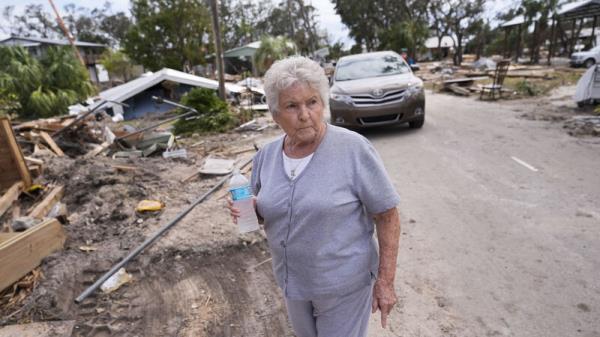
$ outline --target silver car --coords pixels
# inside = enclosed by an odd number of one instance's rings
[[[392,51],[383,51],[343,57],[338,60],[332,80],[332,86],[330,92],[331,123],[335,125],[358,128],[404,123],[408,123],[411,128],[419,128],[423,126],[425,119],[425,97],[422,80],[414,75],[410,67],[401,56]]]

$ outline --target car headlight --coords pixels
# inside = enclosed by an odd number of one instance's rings
[[[337,94],[331,93],[330,96],[331,99],[335,101],[342,102],[351,105],[353,105],[353,101],[351,97],[348,95]]]
[[[413,95],[417,94],[421,92],[423,88],[423,83],[421,82],[410,83],[406,91],[408,95]]]

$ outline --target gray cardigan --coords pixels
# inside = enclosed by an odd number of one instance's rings
[[[392,184],[378,155],[368,140],[355,132],[328,124],[325,135],[310,162],[295,180],[291,181],[284,171],[282,153],[284,136],[268,144],[257,153],[254,159],[251,183],[257,199],[257,210],[264,219],[264,227],[273,259],[273,267],[276,280],[287,298],[294,300],[307,300],[339,296],[359,289],[369,284],[377,273],[378,255],[373,235],[374,229],[372,215],[383,212],[396,206],[400,199]]]

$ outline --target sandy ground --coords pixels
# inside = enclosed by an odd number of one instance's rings
[[[401,301],[394,310],[391,328],[385,331],[378,327],[377,316],[372,319],[370,336],[600,336],[600,324],[597,320],[600,300],[600,282],[597,277],[600,236],[600,178],[597,170],[600,165],[600,142],[598,138],[568,136],[561,123],[527,119],[523,115],[543,115],[547,105],[534,102],[487,103],[475,100],[430,93],[428,97],[427,122],[422,130],[414,131],[402,128],[366,132],[378,149],[403,199],[400,206],[403,222],[401,246],[396,285]],[[563,100],[558,105],[571,106],[571,100]]]
[[[600,326],[596,319],[600,301],[600,283],[597,277],[600,234],[600,180],[596,171],[600,164],[600,138],[570,136],[563,127],[564,119],[545,116],[577,114],[566,87],[546,99],[492,102],[428,92],[426,125],[420,130],[410,130],[403,126],[363,132],[378,149],[403,200],[400,207],[403,226],[396,287],[401,300],[393,312],[388,330],[380,329],[377,314],[372,316],[369,336],[600,336]],[[135,280],[109,295],[98,292],[78,306],[72,300],[122,257],[217,182],[217,178],[202,177],[183,184],[182,179],[197,169],[206,153],[192,149],[187,160],[142,159],[119,162],[139,167],[135,172],[122,173],[112,168],[113,158],[90,160],[46,157],[45,181],[65,184],[70,224],[64,226],[68,236],[65,250],[48,258],[42,267],[45,277],[20,307],[0,307],[1,325],[34,321],[75,320],[74,336],[292,336],[279,290],[274,283],[267,247],[262,233],[239,236],[224,209],[223,189],[198,207],[126,268]],[[262,134],[248,133],[242,140],[236,133],[207,140],[207,149],[214,151],[229,147],[242,148],[253,143],[262,144],[282,132],[273,128]],[[167,206],[160,214],[144,215],[135,213],[135,206],[142,199],[161,199]],[[91,252],[80,251],[80,245],[97,248]]]

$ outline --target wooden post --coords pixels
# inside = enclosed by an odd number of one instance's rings
[[[52,0],[49,0],[49,2],[54,11],[57,18],[57,21],[59,25],[63,32],[66,36],[73,49],[76,56],[82,65],[85,67],[86,65],[78,49],[75,44],[74,40],[71,34],[65,25],[57,9]]]
[[[224,101],[226,97],[225,93],[224,76],[224,72],[223,55],[221,39],[219,22],[218,13],[217,0],[210,0],[210,4],[212,13],[212,19],[213,29],[215,41],[216,59],[218,71],[219,73],[218,77],[219,85],[219,97]]]

